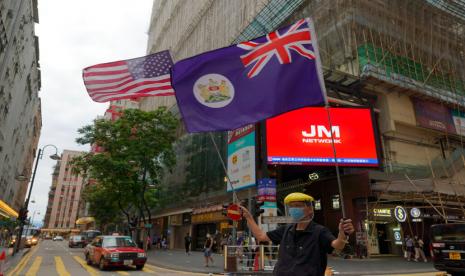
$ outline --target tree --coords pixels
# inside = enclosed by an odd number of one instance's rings
[[[100,197],[102,205],[104,201],[111,200],[126,217],[129,224],[136,226],[143,222],[144,224],[151,221],[151,209],[157,205],[157,201],[153,187],[158,187],[164,171],[169,170],[174,166],[176,160],[173,148],[178,121],[166,108],[160,108],[154,111],[146,112],[135,109],[125,110],[122,116],[117,121],[103,120],[97,120],[91,125],[84,126],[77,131],[81,136],[75,140],[80,144],[86,144],[97,145],[105,150],[101,153],[86,153],[73,159],[73,172],[84,174],[90,179],[95,180],[99,188],[87,189],[87,197],[95,203],[94,215],[101,215],[100,219],[103,223],[106,219],[104,213],[97,212]]]

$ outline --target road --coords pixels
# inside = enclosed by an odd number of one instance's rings
[[[32,275],[45,276],[51,276],[55,275],[64,276],[85,276],[89,275],[93,276],[102,275],[138,275],[142,276],[149,275],[162,275],[166,276],[183,275],[194,275],[198,276],[207,274],[192,273],[176,271],[157,267],[147,264],[142,271],[136,271],[135,268],[127,267],[119,269],[111,269],[108,271],[101,271],[95,266],[88,266],[85,261],[82,248],[68,248],[67,241],[58,241],[44,240],[36,246],[32,248],[30,252],[22,258],[20,262],[9,270],[6,275],[8,276],[19,275],[34,276]]]

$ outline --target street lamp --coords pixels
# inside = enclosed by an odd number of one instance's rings
[[[58,149],[55,145],[49,144],[42,147],[44,148],[39,149],[37,155],[35,164],[29,187],[28,195],[25,202],[24,201],[24,206],[20,210],[18,219],[20,223],[20,227],[17,240],[16,239],[16,244],[12,255],[14,255],[19,249],[22,237],[22,233],[24,229],[24,223],[27,216],[27,212],[33,186],[38,165],[39,160],[42,159],[44,150],[48,147],[52,147],[55,148],[55,154],[49,156],[53,160],[59,160],[62,158],[58,154]],[[21,175],[16,178],[25,180],[25,176]]]

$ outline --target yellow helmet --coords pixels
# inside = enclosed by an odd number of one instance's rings
[[[314,199],[313,197],[303,193],[301,193],[295,192],[297,193],[292,193],[286,196],[284,200],[284,204],[288,204],[292,202],[310,202],[314,201]]]

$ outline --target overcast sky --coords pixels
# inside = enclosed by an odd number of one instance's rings
[[[60,152],[65,149],[89,151],[89,147],[76,145],[77,129],[92,122],[95,117],[103,114],[108,104],[96,103],[91,101],[85,90],[81,76],[81,71],[85,67],[99,63],[131,58],[145,55],[148,30],[152,5],[153,0],[139,0],[135,1],[123,0],[40,0],[38,5],[39,13],[39,23],[36,27],[36,33],[39,37],[42,84],[40,95],[42,102],[42,128],[39,144],[40,148],[48,144],[56,145]],[[55,152],[53,147],[47,147],[42,160],[40,160],[31,198],[37,202],[29,205],[30,216],[36,211],[34,222],[41,221],[45,213],[54,161],[47,157]]]

